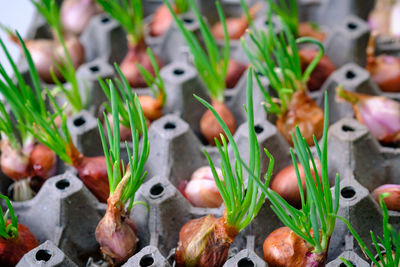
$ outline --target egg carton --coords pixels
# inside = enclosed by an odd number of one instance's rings
[[[375,55],[386,54],[395,56],[400,57],[400,42],[398,39],[388,36],[387,36],[380,35],[375,38]]]

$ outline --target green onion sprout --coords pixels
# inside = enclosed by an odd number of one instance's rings
[[[16,217],[11,203],[8,197],[5,196],[0,194],[0,198],[4,200],[5,200],[8,209],[6,213],[2,213],[4,212],[0,206],[0,236],[5,239],[13,238],[18,237],[18,222]],[[9,216],[11,220],[11,223],[7,225],[7,223]]]

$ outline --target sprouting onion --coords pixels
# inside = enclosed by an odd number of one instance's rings
[[[8,209],[5,214],[0,206],[0,261],[2,264],[2,266],[16,266],[16,265],[24,255],[34,248],[38,246],[39,244],[36,238],[27,227],[19,223],[14,213],[14,211],[10,201],[6,196],[0,195],[1,199],[5,200]]]
[[[151,23],[149,25],[149,29],[150,35],[155,37],[164,35],[169,29],[173,21],[173,17],[165,4],[162,4],[157,8],[153,14]],[[173,0],[173,9],[177,14],[181,14],[185,13],[189,11],[190,7],[188,0]]]
[[[382,209],[383,219],[382,223],[383,227],[383,238],[377,236],[370,230],[371,239],[378,256],[377,258],[368,248],[365,243],[346,218],[338,217],[340,219],[346,224],[352,234],[359,244],[363,251],[375,265],[373,266],[380,267],[390,267],[399,266],[400,258],[400,232],[397,232],[389,222],[388,209],[383,199],[391,195],[388,193],[384,193],[379,196],[379,202]],[[341,260],[349,267],[353,267],[352,263],[342,257]],[[382,251],[381,244],[384,248],[384,251]]]
[[[32,0],[31,1],[39,12],[43,15],[51,27],[53,33],[53,37],[62,45],[62,54],[56,54],[57,59],[54,62],[56,69],[50,69],[50,74],[54,82],[57,86],[54,90],[53,95],[59,91],[63,93],[72,107],[74,114],[85,108],[86,104],[82,100],[76,75],[75,65],[68,50],[64,39],[62,27],[60,19],[60,10],[55,0]],[[70,84],[70,88],[66,88],[63,83],[65,81]],[[62,82],[59,78],[55,71],[59,72],[62,78]]]
[[[5,70],[3,65],[0,63],[0,92],[6,101],[6,105],[0,103],[0,130],[2,137],[0,148],[1,152],[0,165],[3,173],[14,180],[13,189],[13,201],[22,201],[30,199],[34,196],[35,192],[30,186],[30,179],[33,177],[41,183],[56,173],[56,154],[42,145],[36,144],[34,139],[27,129],[34,121],[30,113],[26,112],[26,106],[30,106],[36,113],[44,115],[47,111],[41,93],[38,75],[34,67],[32,59],[24,43],[17,32],[16,36],[20,41],[28,62],[34,90],[26,83],[17,68],[2,40],[0,38],[0,45],[6,56],[15,76],[16,82],[11,78]],[[10,109],[9,113],[6,109],[7,104]]]
[[[323,55],[324,51],[323,45],[318,41],[312,38],[306,37],[295,39],[287,26],[283,24],[283,29],[278,38],[275,34],[270,23],[267,34],[261,31],[259,34],[266,35],[263,39],[270,39],[270,43],[271,53],[262,46],[258,38],[255,37],[252,32],[249,32],[250,39],[256,48],[257,57],[253,54],[242,37],[242,45],[249,59],[257,71],[269,79],[270,85],[277,93],[279,99],[273,98],[262,85],[257,75],[256,80],[262,93],[266,99],[265,107],[267,112],[277,114],[278,118],[276,123],[279,130],[290,144],[292,142],[291,133],[295,131],[295,127],[298,126],[310,146],[313,142],[313,134],[320,138],[322,134],[323,120],[323,112],[315,102],[306,94],[307,88],[307,81]],[[303,72],[301,68],[301,64],[297,44],[309,43],[317,45],[320,48],[318,54]],[[274,61],[270,54],[276,59]]]
[[[294,36],[298,36],[299,34],[299,20],[298,5],[296,0],[290,0],[288,1],[284,0],[280,0],[276,2],[272,0],[264,0],[269,4],[269,8],[271,8],[284,22],[287,25]]]
[[[240,153],[233,137],[227,125],[212,106],[204,100],[196,96],[195,97],[210,110],[220,124],[225,133],[233,151],[235,159],[235,164],[231,164],[231,159],[228,154],[228,147],[226,138],[221,134],[220,140],[216,138],[215,142],[221,158],[221,169],[224,181],[220,180],[216,168],[209,155],[206,151],[204,152],[207,158],[219,191],[225,203],[225,210],[224,215],[220,218],[216,218],[212,215],[208,215],[199,219],[195,219],[188,222],[181,228],[178,247],[175,253],[175,260],[178,266],[222,266],[226,260],[229,247],[238,233],[250,224],[257,214],[264,202],[265,196],[259,189],[257,184],[249,180],[246,188],[242,164],[240,160]],[[249,167],[255,176],[260,176],[260,153],[254,126],[254,118],[252,98],[252,81],[253,69],[249,70],[247,82],[247,106],[246,108],[248,120],[249,144]],[[271,176],[274,164],[272,157],[267,153],[270,158],[270,163],[267,174],[267,181]]]
[[[98,124],[104,152],[106,159],[110,190],[110,196],[107,202],[108,207],[105,215],[96,228],[96,238],[100,245],[103,254],[117,264],[124,263],[135,251],[138,239],[136,226],[129,216],[131,210],[134,205],[142,202],[134,202],[135,194],[145,179],[144,165],[148,157],[150,148],[147,131],[146,122],[137,95],[134,95],[134,102],[130,102],[126,101],[126,105],[132,134],[133,148],[131,152],[127,143],[126,148],[129,158],[129,164],[125,170],[124,163],[120,158],[120,131],[118,123],[114,123],[112,129],[106,116],[106,124],[108,140],[106,138],[100,120],[98,120]],[[116,97],[117,93],[113,83],[109,80],[108,84],[111,96],[111,101],[112,117],[114,122],[118,121],[119,116],[118,111],[118,102]],[[140,121],[141,129],[141,133],[143,137],[141,150],[139,152],[139,137],[140,131],[134,126],[136,120]],[[123,207],[129,202],[128,208]]]
[[[226,79],[230,54],[229,39],[227,32],[225,17],[220,4],[217,0],[216,5],[220,19],[224,26],[225,37],[223,50],[221,53],[216,42],[193,0],[188,0],[200,25],[200,29],[206,49],[204,50],[200,42],[194,34],[186,29],[181,20],[176,15],[168,1],[164,0],[175,20],[190,49],[194,60],[194,64],[208,91],[211,98],[213,107],[217,110],[217,112],[223,119],[232,133],[236,130],[236,122],[232,113],[224,103],[224,92],[226,88]],[[210,111],[206,111],[200,122],[200,128],[203,135],[210,144],[214,144],[215,137],[219,138],[220,134],[224,132]]]
[[[336,197],[334,201],[332,195],[330,188],[328,175],[327,156],[328,151],[327,142],[329,121],[328,123],[329,114],[327,93],[325,93],[325,110],[324,127],[321,150],[316,138],[314,137],[315,146],[317,151],[318,157],[321,163],[321,173],[318,173],[312,153],[305,139],[298,128],[296,128],[296,133],[292,135],[297,157],[305,171],[306,195],[304,193],[296,158],[292,148],[290,151],[296,171],[299,189],[301,196],[302,209],[298,210],[290,205],[278,194],[269,188],[261,182],[259,176],[254,175],[251,169],[244,165],[250,174],[250,176],[262,189],[272,203],[271,207],[274,212],[286,226],[278,229],[271,233],[264,243],[264,258],[270,265],[271,261],[280,266],[293,266],[294,254],[298,258],[302,259],[304,266],[325,266],[329,242],[331,236],[334,231],[339,204],[339,175],[336,173],[334,193]],[[293,255],[285,255],[286,251],[282,246],[288,246],[293,251]],[[280,245],[274,244],[275,239],[279,239],[286,240]],[[311,162],[315,173],[315,181],[312,175],[309,161]],[[299,252],[304,254],[299,256]]]

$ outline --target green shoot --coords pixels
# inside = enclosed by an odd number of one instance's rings
[[[257,56],[253,55],[242,37],[242,45],[249,59],[257,71],[269,79],[271,87],[277,92],[279,99],[279,106],[272,98],[265,88],[258,81],[260,89],[265,97],[266,101],[266,108],[268,112],[280,115],[286,112],[292,95],[295,91],[302,90],[306,90],[307,86],[307,82],[311,74],[324,54],[324,49],[322,44],[318,41],[312,38],[306,37],[295,39],[288,27],[284,24],[284,30],[280,34],[278,38],[275,34],[270,22],[267,34],[263,32],[259,32],[256,37],[252,32],[249,32],[249,36],[257,51]],[[319,53],[309,65],[304,72],[302,72],[300,60],[297,44],[310,43],[319,46]],[[274,61],[269,52],[264,46],[264,42],[260,40],[260,35],[263,36],[261,40],[269,40],[271,52],[276,61]]]
[[[166,95],[164,83],[162,77],[161,78],[159,67],[152,51],[150,48],[147,48],[147,54],[148,54],[155,72],[155,77],[147,70],[142,66],[138,63],[137,64],[138,67],[146,83],[153,93],[155,98],[161,100],[162,106],[164,106],[166,101]]]
[[[174,2],[177,14],[182,14],[188,12],[190,8],[188,1],[189,0],[173,0]]]
[[[287,3],[287,0],[279,0],[277,4],[274,0],[265,0],[269,5],[272,11],[278,15],[281,19],[287,25],[294,36],[298,36],[299,20],[298,8],[297,1],[295,0],[289,0]]]
[[[50,70],[53,81],[55,82],[57,86],[56,88],[63,93],[72,107],[73,112],[76,113],[84,109],[86,104],[82,102],[81,94],[80,94],[78,82],[76,76],[76,71],[70,55],[68,50],[63,36],[62,27],[60,20],[60,10],[56,3],[56,1],[52,0],[30,0],[35,6],[38,11],[43,15],[51,27],[53,32],[53,37],[57,39],[62,46],[64,55],[58,55],[58,61],[54,61],[57,69],[60,73],[63,78],[70,84],[70,88],[66,88],[62,82],[58,79],[54,72],[54,70]]]
[[[97,0],[98,3],[103,7],[104,11],[108,13],[112,18],[119,22],[122,27],[126,30],[128,38],[128,43],[133,46],[134,46],[143,40],[143,13],[142,0],[123,0],[119,1],[111,0]]]
[[[124,177],[130,177],[124,188],[122,194],[120,201],[123,203],[129,202],[128,212],[133,207],[135,194],[145,179],[147,173],[144,170],[144,165],[148,157],[150,147],[149,143],[146,123],[142,109],[137,95],[135,94],[133,103],[126,101],[127,112],[128,112],[132,136],[132,144],[133,148],[131,152],[126,141],[126,148],[129,158],[129,165],[125,170],[123,161],[120,158],[120,131],[118,123],[113,123],[113,129],[111,129],[110,124],[106,116],[105,117],[108,140],[106,138],[100,120],[98,120],[98,125],[103,147],[104,153],[107,160],[107,167],[110,189],[110,195],[112,195],[123,178]],[[108,81],[109,90],[111,95],[111,105],[113,121],[118,121],[119,112],[116,89],[112,81]],[[142,142],[142,147],[139,154],[139,134],[141,133],[143,137]],[[141,129],[135,128],[135,121],[140,120]],[[107,140],[110,145],[107,146]]]
[[[377,267],[388,267],[399,266],[400,258],[400,232],[396,232],[394,228],[389,223],[389,218],[387,206],[383,200],[384,198],[389,196],[389,193],[384,193],[379,196],[379,202],[382,209],[383,219],[382,226],[383,224],[383,238],[376,236],[371,230],[370,232],[371,238],[378,257],[377,259],[372,252],[368,248],[364,242],[346,218],[338,217],[340,219],[346,224],[352,234],[359,244],[361,248],[364,252]],[[345,259],[341,258],[341,259],[347,266],[354,267],[351,263]],[[382,253],[379,243],[384,246],[384,250]]]
[[[220,102],[224,102],[224,92],[226,88],[226,84],[225,80],[226,78],[230,53],[229,39],[227,31],[225,16],[224,15],[219,1],[216,2],[219,17],[224,27],[224,36],[225,34],[224,48],[221,54],[219,50],[218,45],[201,15],[199,10],[193,0],[189,0],[192,11],[193,10],[200,25],[200,30],[205,44],[206,50],[203,49],[200,42],[194,34],[185,28],[182,21],[178,17],[167,0],[163,0],[168,7],[185,39],[194,59],[194,64],[196,67],[199,74],[206,86],[212,99],[216,100]]]
[[[1,131],[9,140],[14,149],[19,149],[24,146],[24,142],[32,138],[27,129],[27,125],[31,125],[34,121],[32,114],[26,111],[26,107],[28,106],[38,114],[42,115],[46,115],[46,106],[43,98],[38,75],[31,56],[18,32],[16,34],[22,46],[29,67],[29,71],[33,85],[33,89],[27,84],[18,69],[8,50],[0,38],[0,45],[12,69],[17,82],[16,85],[13,80],[8,74],[4,68],[3,64],[0,64],[0,92],[3,96],[10,107],[10,109],[18,124],[15,125],[11,120],[3,105],[0,108],[1,118]],[[18,132],[19,138],[15,137],[15,132]]]
[[[254,183],[252,179],[249,180],[246,188],[244,182],[243,171],[243,165],[238,148],[234,139],[227,126],[212,106],[204,100],[196,96],[195,97],[211,111],[223,129],[228,139],[234,154],[235,159],[234,170],[232,166],[228,153],[227,141],[221,133],[222,146],[216,138],[215,140],[221,159],[221,168],[224,179],[224,182],[219,180],[214,164],[205,150],[204,152],[208,160],[217,186],[225,204],[227,220],[227,223],[233,226],[239,231],[248,226],[258,213],[265,199],[265,194],[260,192],[258,185]],[[248,121],[249,145],[249,163],[247,168],[253,175],[258,177],[260,174],[260,152],[254,127],[254,118],[252,96],[252,85],[253,69],[249,68],[247,83],[247,105],[246,110]],[[264,187],[268,184],[271,177],[274,164],[272,156],[266,151],[265,151],[270,159],[270,162],[266,176],[267,177]]]
[[[0,206],[0,237],[6,239],[18,237],[18,222],[16,217],[11,203],[8,197],[5,196],[0,194],[0,198],[5,200],[8,208],[7,212],[4,214],[2,209]],[[7,225],[7,221],[10,216],[11,221],[12,222]]]
[[[252,174],[252,170],[245,166],[254,181],[256,181],[270,200],[272,204],[271,208],[283,223],[314,248],[314,253],[326,253],[331,235],[334,231],[339,204],[339,175],[336,173],[335,182],[335,203],[333,200],[329,184],[327,160],[327,140],[329,111],[327,93],[325,93],[325,117],[322,144],[322,152],[314,136],[314,140],[321,166],[321,174],[318,173],[313,155],[307,143],[297,127],[296,132],[296,136],[292,135],[297,157],[304,169],[307,195],[304,194],[296,158],[292,149],[290,150],[292,158],[296,171],[302,205],[302,209],[298,210],[286,202],[280,195],[268,188],[268,184],[264,185],[257,176]],[[315,174],[315,182],[312,174],[310,166],[310,160]],[[313,230],[313,234],[309,233]]]
[[[115,94],[115,98],[116,104],[118,108],[119,118],[120,123],[125,127],[130,128],[129,113],[125,103],[134,103],[134,96],[131,88],[126,78],[119,67],[118,64],[114,63],[114,66],[118,74],[120,79],[114,79],[114,82],[120,94]],[[103,91],[108,99],[110,103],[112,103],[111,98],[111,87],[106,84],[106,82],[99,78],[98,79],[99,83]],[[140,120],[137,116],[133,117],[135,128],[142,134],[142,129],[141,125]],[[111,114],[112,110],[109,105],[105,102],[105,109]]]

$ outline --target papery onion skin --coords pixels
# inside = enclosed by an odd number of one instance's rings
[[[310,91],[316,91],[320,89],[328,78],[336,69],[336,68],[330,59],[327,55],[323,55],[323,56],[311,74],[307,83],[307,89]],[[317,55],[319,52],[318,50],[304,48],[299,50],[299,54],[301,65],[302,71],[304,71]]]
[[[104,156],[90,157],[86,157],[81,154],[71,142],[67,148],[67,153],[72,160],[72,164],[77,170],[79,177],[89,190],[95,195],[98,200],[102,202],[106,202],[109,196],[109,185],[107,169],[106,164],[106,160]]]
[[[138,240],[137,233],[138,232],[137,227],[133,220],[130,219],[128,214],[124,214],[124,205],[120,202],[116,202],[110,197],[107,202],[107,208],[106,213],[96,228],[95,235],[97,240],[100,245],[100,248],[103,254],[106,255],[107,260],[112,263],[118,265],[123,263],[129,259],[134,253],[136,249]]]
[[[228,63],[228,68],[226,77],[225,81],[226,83],[226,87],[229,89],[231,89],[235,87],[237,83],[240,79],[247,68],[247,65],[235,60],[231,59],[230,59]]]
[[[228,225],[224,216],[220,218],[216,218],[212,215],[208,215],[198,219],[191,220],[182,227],[179,234],[179,238],[178,247],[175,252],[175,261],[177,267],[188,267],[192,266],[203,267],[207,267],[211,266],[218,267],[222,266],[225,262],[227,258],[230,245],[231,245],[239,232],[233,227]]]
[[[288,105],[288,110],[283,114],[279,117],[276,123],[277,128],[280,132],[285,138],[292,147],[293,145],[291,134],[295,132],[296,125],[300,130],[308,145],[312,146],[314,145],[313,136],[314,134],[318,141],[322,137],[323,129],[323,125],[324,115],[322,110],[316,103],[316,102],[305,93],[304,90],[299,90],[294,93]]]
[[[8,239],[0,238],[0,262],[2,267],[14,267],[26,253],[33,249],[39,245],[39,243],[36,238],[28,228],[22,224],[18,223],[18,236],[13,238]],[[7,225],[12,222],[8,219]]]
[[[56,173],[56,169],[57,157],[54,152],[44,145],[39,143],[35,145],[30,155],[29,160],[29,164],[31,176],[39,177],[44,180],[55,175]]]
[[[287,227],[281,227],[272,232],[265,240],[263,246],[264,259],[270,267],[291,267],[295,266],[304,267],[323,267],[326,263],[326,253],[316,254],[312,252],[314,248],[311,246]]]
[[[102,12],[102,9],[97,5],[96,1],[92,0],[65,0],[62,4],[60,11],[60,15],[63,29],[76,35],[80,35],[84,31],[90,20],[93,16]]]
[[[153,17],[152,21],[149,26],[150,30],[150,35],[156,37],[164,35],[167,32],[171,25],[173,21],[173,17],[168,8],[165,4],[161,4],[156,10],[153,15]],[[172,6],[174,12],[177,12],[175,5]]]
[[[383,200],[389,210],[396,211],[400,211],[400,185],[396,184],[387,184],[380,186],[374,190],[372,194],[373,194],[374,199],[379,203],[379,196],[383,193],[390,193],[390,196],[383,198]]]
[[[360,123],[364,124],[377,139],[383,143],[391,144],[400,141],[400,103],[390,99],[378,96],[373,96],[351,92],[341,89],[338,92],[340,98],[350,102],[352,106],[357,119]]]
[[[221,133],[226,137],[224,132],[222,128],[210,110],[207,110],[203,115],[200,121],[200,129],[202,134],[206,139],[210,145],[215,145],[215,141],[214,138],[218,138],[221,142],[220,135]],[[212,100],[212,105],[215,110],[226,124],[232,135],[235,133],[237,127],[236,125],[236,121],[233,114],[226,105],[222,102]]]
[[[192,205],[196,207],[209,208],[217,208],[221,206],[223,202],[223,200],[216,184],[210,166],[205,166],[196,170],[192,175],[191,179],[185,187],[184,191],[184,195],[189,201]],[[220,169],[216,168],[217,173],[221,181],[223,181],[222,173]]]
[[[299,23],[298,32],[299,37],[311,37],[321,42],[324,42],[326,35],[323,31],[320,30],[315,28],[311,23],[307,22],[301,22],[303,23]]]
[[[51,76],[51,70],[53,69],[56,76],[63,82],[65,79],[61,75],[56,66],[55,61],[61,64],[60,57],[64,59],[64,53],[63,48],[58,41],[52,40],[38,39],[40,40],[26,40],[25,42],[26,46],[30,53],[33,61],[40,77],[44,82],[49,83],[54,83],[54,82]],[[65,44],[67,49],[69,53],[73,64],[76,69],[83,63],[85,59],[84,54],[84,47],[80,42],[78,38],[72,35],[65,36]]]
[[[388,55],[381,55],[376,57],[368,57],[368,63],[366,68],[371,75],[372,80],[377,83],[380,89],[385,92],[400,92],[400,58],[394,56]]]
[[[155,72],[153,67],[149,56],[146,51],[147,46],[142,39],[135,45],[128,45],[128,52],[121,64],[120,68],[122,72],[128,81],[131,86],[135,88],[141,88],[148,87],[137,65],[138,64],[142,65],[144,69],[148,70],[155,77]],[[156,55],[154,55],[157,62],[157,65],[161,68],[163,64],[160,58]]]
[[[162,108],[162,103],[160,100],[155,98],[151,96],[143,95],[139,95],[138,98],[142,108],[144,115],[148,120],[153,121],[158,119],[163,115]]]
[[[271,189],[276,192],[285,199],[288,203],[296,208],[301,208],[301,199],[300,194],[297,177],[294,165],[292,164],[280,170],[277,174],[273,179],[271,185]],[[306,190],[305,177],[304,170],[300,162],[297,165],[299,170],[299,174],[301,178],[304,195],[306,198]],[[321,165],[319,160],[314,159],[316,166],[318,174],[321,175]],[[315,181],[315,172],[311,162],[310,163],[310,167],[311,173]]]

